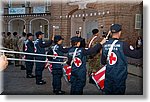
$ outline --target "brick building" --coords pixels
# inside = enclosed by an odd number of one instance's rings
[[[53,27],[55,26],[56,30],[56,34],[62,35],[65,39],[64,44],[67,46],[69,46],[70,37],[75,35],[76,30],[77,31],[81,31],[82,37],[84,37],[88,42],[88,40],[92,35],[91,31],[95,28],[99,28],[101,35],[103,31],[108,31],[108,30],[111,25],[111,24],[118,23],[122,24],[123,30],[122,32],[123,34],[122,38],[130,43],[135,45],[135,42],[138,36],[143,34],[143,23],[142,25],[143,19],[142,20],[143,12],[143,1],[141,0],[132,0],[134,1],[128,3],[126,2],[122,2],[122,0],[112,0],[115,2],[110,2],[103,0],[62,0],[58,2],[53,2],[56,0],[43,0],[36,2],[32,0],[23,0],[20,2],[14,2],[14,0],[9,0],[7,1],[3,0],[3,7],[2,24],[3,28],[2,31],[4,32],[8,32],[8,31],[12,32],[16,31],[20,34],[24,31],[28,33],[28,32],[35,33],[35,32],[40,30],[44,32],[45,34],[45,39],[49,39],[50,35],[51,37]]]

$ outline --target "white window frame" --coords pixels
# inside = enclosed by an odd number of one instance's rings
[[[25,0],[25,7],[31,7],[31,4],[30,0]]]
[[[51,5],[51,0],[45,0],[45,12],[49,12],[49,8]]]
[[[46,7],[47,6],[51,6],[51,0],[45,0]]]
[[[136,14],[135,17],[135,29],[141,29],[142,23],[142,14]]]
[[[9,9],[10,8],[12,7],[12,0],[8,0]]]

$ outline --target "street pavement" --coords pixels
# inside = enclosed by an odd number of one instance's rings
[[[35,78],[31,79],[26,78],[25,70],[21,70],[20,67],[14,67],[14,65],[10,65],[4,72],[3,74],[4,78],[4,90],[2,94],[5,95],[39,95],[37,94],[44,95],[54,95],[52,91],[53,91],[52,86],[52,76],[50,72],[46,69],[44,70],[43,75],[44,80],[46,80],[47,84],[43,85],[36,85],[35,82]],[[142,95],[143,93],[143,69],[144,68],[129,64],[128,67],[128,73],[129,71],[128,77],[126,83],[126,94],[129,95]],[[86,87],[85,85],[84,90],[84,95],[102,95],[102,93],[95,85],[91,84],[90,85],[87,77]],[[70,84],[65,81],[63,77],[62,80],[62,90],[64,90],[66,95],[69,95],[70,91]]]

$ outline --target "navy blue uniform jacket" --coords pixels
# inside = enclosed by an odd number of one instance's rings
[[[55,46],[55,50],[54,50],[58,55],[59,56],[64,56],[65,53],[69,53],[68,52],[70,48],[63,48],[63,46],[58,44],[55,44],[57,45],[52,46],[52,49],[54,49],[54,46]],[[53,68],[53,70],[60,69],[64,68],[63,67],[63,64],[52,64]],[[64,59],[62,58],[56,58],[58,57],[54,58],[53,57],[52,61],[57,62],[63,62]],[[48,51],[48,53],[49,53],[49,52]]]
[[[125,80],[127,77],[127,63],[128,65],[127,61],[126,56],[134,58],[142,58],[143,53],[142,52],[143,50],[142,49],[138,50],[131,48],[131,46],[130,46],[125,42],[121,41],[118,39],[110,39],[110,40],[106,42],[103,46],[101,61],[101,62],[103,65],[107,64],[106,71],[106,78],[112,78],[118,81]],[[112,52],[111,57],[108,58],[112,59],[107,62],[107,57],[108,51],[110,47],[114,40],[118,40],[118,41],[113,48]]]
[[[99,52],[102,47],[103,46],[99,43],[100,44],[97,44],[92,48],[87,49],[87,50],[83,48],[78,48],[77,52],[75,57],[79,58],[81,61],[82,63],[78,68],[73,62],[72,67],[72,73],[73,71],[82,70],[80,69],[86,70],[86,56],[89,55],[90,55],[94,53]],[[76,48],[77,47],[73,47],[69,50],[68,55],[68,60],[67,64],[69,64],[70,65],[72,60],[73,54]]]
[[[24,51],[28,53],[34,53],[34,44],[31,40],[27,39],[24,44]],[[25,55],[26,57],[26,59],[34,59],[34,56],[30,55]]]
[[[45,54],[46,53],[45,48],[50,46],[51,45],[53,41],[51,40],[47,42],[45,42],[41,39],[36,39],[36,41],[34,43],[35,50],[34,48],[35,52],[35,53],[40,54]],[[36,60],[40,60],[45,61],[46,59],[46,57],[40,56],[36,56],[35,58]]]

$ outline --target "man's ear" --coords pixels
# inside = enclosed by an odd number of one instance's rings
[[[120,37],[122,32],[120,31],[119,31],[119,35]]]

